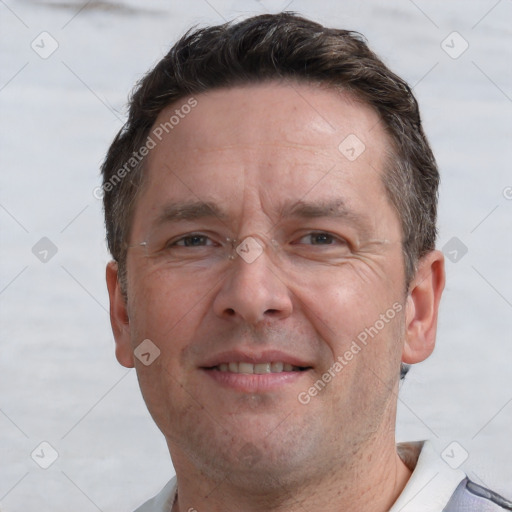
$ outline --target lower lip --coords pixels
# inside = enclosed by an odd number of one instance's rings
[[[258,393],[276,390],[286,385],[293,384],[303,377],[309,371],[298,371],[258,374],[246,374],[240,373],[224,372],[214,369],[204,369],[203,367],[202,371],[215,381],[223,386],[237,391],[249,393]]]

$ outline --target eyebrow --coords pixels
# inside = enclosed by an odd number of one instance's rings
[[[219,208],[216,204],[211,202],[196,201],[194,202],[182,202],[170,203],[164,207],[156,220],[155,224],[158,225],[169,222],[184,221],[215,217],[223,221],[227,220],[228,217],[226,213]]]
[[[367,217],[348,208],[344,200],[340,198],[332,200],[323,200],[312,202],[302,200],[296,201],[289,201],[283,204],[278,210],[280,220],[287,218],[298,218],[302,219],[323,218],[343,218],[353,223],[359,228],[364,231],[369,231],[369,225]],[[216,203],[205,201],[191,201],[187,202],[176,202],[168,204],[164,207],[155,222],[157,226],[165,223],[203,219],[212,218],[216,218],[222,222],[227,222],[229,218],[228,213],[220,208]]]
[[[285,218],[288,217],[309,218],[328,217],[336,217],[340,218],[355,217],[355,213],[350,210],[342,199],[337,199],[335,200],[312,202],[308,202],[300,200],[295,202],[289,202],[284,204],[280,210],[280,216]]]

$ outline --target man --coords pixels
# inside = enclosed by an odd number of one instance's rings
[[[434,348],[439,304],[445,281],[443,254],[435,249],[438,170],[421,125],[417,103],[406,83],[386,68],[356,33],[325,28],[288,12],[188,32],[140,83],[132,98],[128,121],[111,146],[102,169],[108,244],[114,259],[106,270],[117,359],[125,367],[135,367],[147,407],[166,439],[177,476],[139,511],[407,511],[512,510],[511,502],[469,481],[461,471],[449,468],[426,442],[395,445],[396,403],[401,370],[428,357]]]

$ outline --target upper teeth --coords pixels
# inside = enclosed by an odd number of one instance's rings
[[[255,364],[244,362],[232,362],[228,363],[221,363],[216,367],[219,371],[228,372],[250,374],[257,374],[274,373],[295,371],[299,371],[301,369],[288,363],[278,362],[272,362]]]

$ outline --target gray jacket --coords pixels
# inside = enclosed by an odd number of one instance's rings
[[[512,511],[512,502],[504,498],[496,493],[481,486],[473,482],[466,478],[459,484],[447,505],[442,512],[493,512]]]

